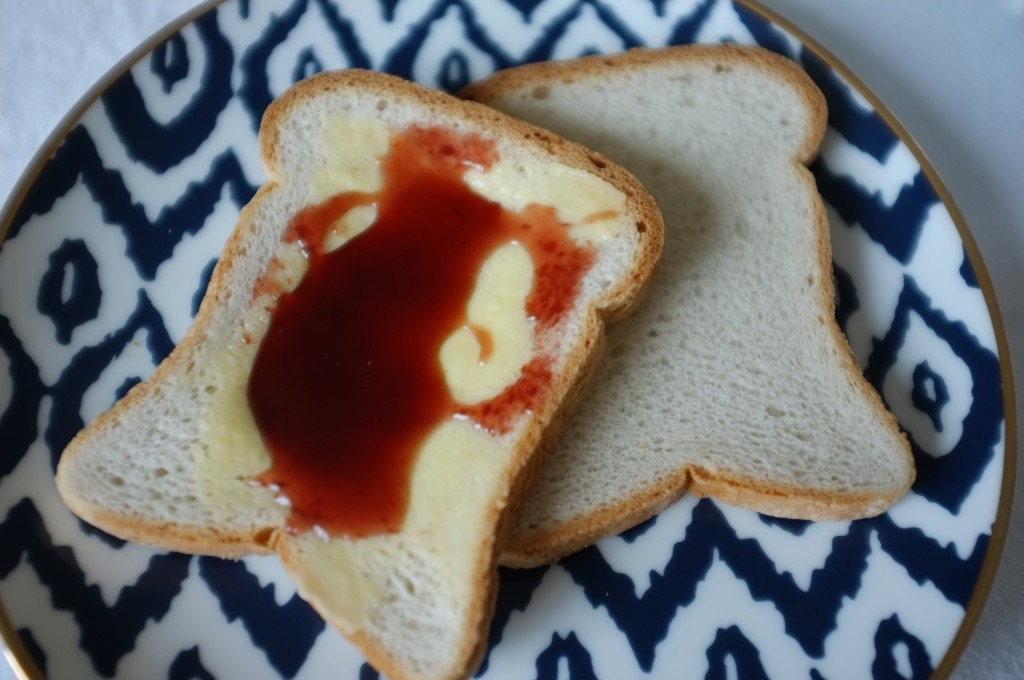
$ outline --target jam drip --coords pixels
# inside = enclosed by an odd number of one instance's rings
[[[541,356],[527,364],[517,381],[496,398],[473,406],[457,405],[449,392],[439,359],[440,346],[453,331],[466,324],[466,309],[482,264],[497,247],[515,240],[526,247],[535,265],[535,279],[526,307],[538,333],[557,324],[577,298],[581,278],[593,261],[593,250],[575,245],[551,207],[533,206],[515,213],[472,192],[461,179],[469,167],[489,168],[497,159],[493,144],[475,135],[458,136],[439,128],[416,128],[392,135],[389,151],[381,160],[384,185],[378,194],[342,193],[298,213],[286,232],[285,241],[300,242],[308,256],[308,270],[294,291],[277,291],[269,328],[258,349],[248,386],[248,400],[273,464],[257,481],[273,488],[291,507],[287,529],[296,532],[318,527],[328,534],[356,537],[399,531],[407,508],[414,457],[428,435],[445,420],[459,414],[496,433],[506,432],[520,414],[537,406],[551,380],[550,358]],[[321,246],[332,224],[354,206],[370,204],[378,209],[374,225],[331,253]]]

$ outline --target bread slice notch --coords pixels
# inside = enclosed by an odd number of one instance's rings
[[[349,69],[317,75],[295,85],[269,107],[260,130],[260,150],[270,180],[244,209],[223,251],[193,326],[155,373],[80,433],[63,452],[56,475],[57,488],[68,506],[82,518],[121,538],[168,549],[229,557],[276,551],[302,594],[326,619],[354,642],[376,668],[393,678],[462,678],[472,673],[484,650],[497,585],[495,561],[504,544],[510,518],[550,442],[563,425],[596,361],[606,322],[627,312],[635,304],[660,255],[663,224],[654,200],[630,174],[598,154],[493,110],[383,74]],[[413,129],[438,129],[457,138],[483,140],[495,153],[494,165],[467,169],[464,183],[509,211],[536,204],[555,210],[560,224],[590,249],[590,265],[555,325],[534,332],[526,355],[545,357],[549,371],[528,409],[517,411],[507,428],[489,428],[464,417],[443,419],[422,441],[412,466],[408,505],[398,530],[351,537],[312,530],[286,530],[290,513],[267,484],[254,482],[271,462],[246,399],[246,385],[256,352],[282,294],[302,285],[307,260],[286,231],[298,211],[347,192],[373,193],[386,178],[374,180],[392,139]],[[351,248],[362,235],[350,235],[329,247]],[[359,228],[372,235],[377,223],[363,217]],[[458,379],[458,389],[477,384]],[[473,295],[482,289],[483,268]]]
[[[502,562],[516,566],[531,566],[551,561],[645,520],[687,491],[776,516],[817,520],[847,520],[881,513],[908,490],[916,474],[910,448],[897,423],[861,373],[835,319],[831,254],[826,213],[807,164],[814,158],[826,127],[826,105],[820,91],[794,62],[760,48],[724,45],[693,45],[515,67],[471,85],[459,95],[489,105],[597,149],[632,171],[656,197],[666,222],[666,252],[639,315],[609,334],[609,354],[524,507]]]

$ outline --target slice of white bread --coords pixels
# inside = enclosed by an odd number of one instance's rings
[[[666,222],[665,254],[645,303],[634,319],[609,333],[609,353],[526,504],[502,562],[526,567],[556,559],[652,516],[687,491],[782,517],[822,520],[851,519],[880,513],[907,491],[916,475],[910,449],[896,422],[861,373],[836,321],[827,216],[807,164],[815,156],[826,126],[826,106],[820,91],[795,63],[756,47],[712,45],[665,48],[516,67],[469,86],[460,95],[489,105],[597,149],[633,172],[656,197]]]
[[[62,454],[55,479],[62,498],[77,515],[117,536],[162,548],[228,557],[277,551],[303,597],[356,644],[374,666],[392,678],[461,678],[471,673],[483,653],[497,585],[496,559],[505,542],[510,516],[587,380],[603,342],[604,324],[634,306],[660,255],[663,233],[658,206],[633,176],[599,155],[489,108],[381,74],[352,70],[320,74],[295,85],[269,107],[260,130],[260,150],[270,180],[244,209],[224,249],[196,319],[181,342],[153,374],[78,435]],[[354,249],[381,231],[382,216],[354,226],[339,219],[321,243],[296,243],[288,228],[299,211],[351,192],[364,192],[386,207],[394,205],[384,167],[395,139],[419,130],[438,130],[455,144],[430,147],[431,158],[450,155],[464,167],[463,183],[514,213],[533,202],[556,209],[558,228],[593,256],[573,291],[543,290],[546,279],[523,263],[502,270],[497,254],[519,246],[504,244],[486,258],[465,314],[492,335],[492,351],[474,347],[462,374],[437,357],[450,389],[461,394],[483,384],[502,399],[533,357],[546,360],[551,374],[535,383],[536,392],[503,429],[485,426],[466,415],[448,415],[423,438],[413,460],[407,509],[396,530],[353,536],[289,526],[290,512],[260,476],[272,463],[247,400],[247,383],[260,345],[284,297],[310,278],[303,250]],[[521,299],[508,308],[501,295],[524,270],[527,284],[567,304],[552,326],[526,321],[532,333],[516,335],[500,327],[509,315],[523,314]],[[496,386],[475,376],[510,352],[517,357]],[[477,143],[495,154],[490,166],[458,154]],[[474,319],[473,302],[479,294],[498,312],[498,319]],[[488,289],[483,272],[488,268],[510,274]],[[403,277],[403,267],[381,262],[381,276]],[[463,404],[489,397],[471,395]]]

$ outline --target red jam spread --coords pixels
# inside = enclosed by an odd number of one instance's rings
[[[415,127],[392,135],[389,150],[381,160],[383,187],[377,194],[342,193],[298,213],[286,232],[285,241],[300,243],[308,257],[308,270],[293,292],[277,291],[269,328],[257,351],[248,386],[248,401],[273,463],[256,481],[274,489],[291,508],[287,529],[296,532],[318,527],[330,535],[357,537],[399,531],[406,513],[414,458],[426,437],[447,418],[464,417],[495,433],[507,432],[518,416],[536,406],[550,383],[550,357],[539,356],[526,365],[517,381],[490,401],[469,406],[456,403],[448,390],[439,357],[440,348],[449,335],[467,323],[466,309],[482,264],[500,245],[515,241],[527,248],[536,269],[526,308],[538,331],[554,326],[576,300],[582,276],[593,262],[594,250],[573,243],[552,207],[532,205],[518,213],[473,193],[461,179],[469,167],[489,168],[497,159],[494,144],[476,135],[458,136],[444,129]],[[321,247],[332,224],[354,206],[376,205],[377,218],[371,227],[330,253]],[[491,350],[486,330],[477,329],[484,355]]]

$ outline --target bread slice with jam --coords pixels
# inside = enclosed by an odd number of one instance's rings
[[[524,507],[503,562],[528,567],[553,560],[645,520],[688,491],[777,516],[816,520],[847,520],[882,513],[908,490],[916,474],[909,444],[875,390],[866,382],[835,319],[832,262],[826,212],[806,164],[814,158],[826,127],[826,104],[820,91],[796,63],[760,48],[731,45],[692,45],[529,65],[498,72],[460,94],[559,133],[604,153],[634,173],[656,197],[666,222],[666,249],[645,304],[634,318],[609,332],[609,354]]]
[[[269,107],[260,130],[260,149],[269,179],[243,211],[223,251],[193,325],[165,362],[71,442],[59,462],[56,480],[60,494],[74,513],[116,536],[161,548],[227,557],[276,551],[305,599],[355,644],[378,669],[393,678],[463,678],[472,673],[483,652],[496,590],[496,564],[518,503],[593,370],[607,323],[634,307],[661,253],[663,230],[658,207],[636,178],[599,154],[488,108],[381,74],[349,69],[317,75],[294,86]]]

